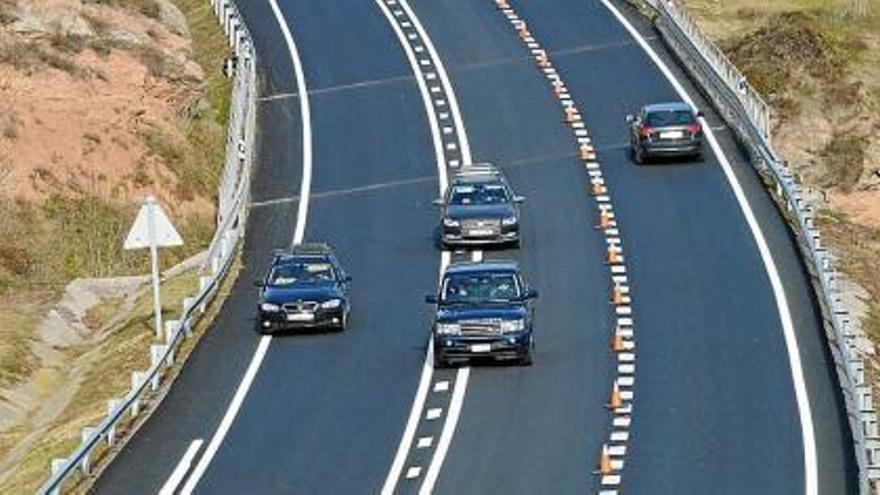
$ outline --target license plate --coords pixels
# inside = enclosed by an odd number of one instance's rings
[[[682,131],[667,131],[665,132],[661,132],[660,134],[660,138],[663,139],[678,139],[683,138],[684,135]]]
[[[313,321],[315,317],[313,313],[295,313],[289,314],[287,316],[288,321],[302,322]]]
[[[491,344],[473,344],[470,348],[471,352],[477,353],[481,353],[490,352],[491,350]]]
[[[489,236],[493,234],[493,231],[490,229],[473,229],[469,230],[469,235],[472,236]]]

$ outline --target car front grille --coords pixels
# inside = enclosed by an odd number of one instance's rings
[[[473,219],[471,220],[465,220],[462,222],[462,226],[467,229],[496,229],[500,227],[500,221],[496,219]]]
[[[319,307],[317,302],[298,301],[296,302],[286,303],[282,306],[285,311],[289,313],[294,313],[313,312]]]
[[[489,319],[487,320],[472,320],[460,322],[461,328],[461,333],[464,335],[475,335],[496,334],[500,334],[500,320],[493,320]]]

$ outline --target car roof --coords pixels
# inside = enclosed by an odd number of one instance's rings
[[[462,167],[453,177],[453,183],[458,184],[474,184],[481,183],[504,182],[503,176],[499,170],[495,166],[490,163],[477,163]]]
[[[274,257],[273,264],[281,264],[298,259],[328,259],[333,253],[333,247],[326,243],[302,243],[294,245],[291,249],[275,250]]]
[[[446,274],[475,273],[490,271],[518,272],[519,268],[517,262],[510,260],[490,260],[492,261],[474,262],[461,262],[450,264],[445,271]]]
[[[644,110],[647,112],[671,111],[675,111],[686,110],[691,111],[694,109],[688,103],[684,102],[666,102],[662,103],[657,103],[645,105]]]

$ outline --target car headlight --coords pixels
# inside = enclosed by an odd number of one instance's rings
[[[457,323],[437,323],[436,328],[437,333],[442,335],[459,334],[461,329],[460,325]]]
[[[502,219],[502,224],[506,226],[509,226],[514,225],[518,223],[518,218],[515,216],[511,216]]]
[[[263,303],[259,306],[261,310],[267,312],[275,312],[280,311],[280,306],[276,304],[270,303]]]
[[[443,221],[443,225],[447,227],[458,227],[460,224],[457,220],[449,218],[444,218]]]
[[[330,299],[320,304],[321,309],[333,309],[337,308],[342,304],[342,300],[340,299]]]
[[[501,321],[500,325],[500,329],[502,333],[518,332],[523,330],[525,327],[525,323],[523,319],[519,319],[517,320],[505,320]]]

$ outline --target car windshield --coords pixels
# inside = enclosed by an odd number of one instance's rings
[[[285,286],[300,283],[318,283],[331,281],[335,281],[335,275],[331,264],[324,261],[294,261],[277,266],[272,270],[269,281],[270,285],[279,286]]]
[[[647,113],[645,119],[646,125],[653,127],[658,127],[684,125],[689,125],[695,123],[694,113],[689,110],[671,110],[669,111],[652,111]]]
[[[470,303],[499,301],[508,301],[518,298],[520,293],[516,278],[513,273],[479,273],[475,274],[450,274],[444,280],[442,291],[442,300],[447,303]]]
[[[501,184],[496,183],[492,184],[482,184],[456,185],[452,187],[449,203],[452,205],[484,205],[505,203],[508,202],[508,196],[505,187]]]

